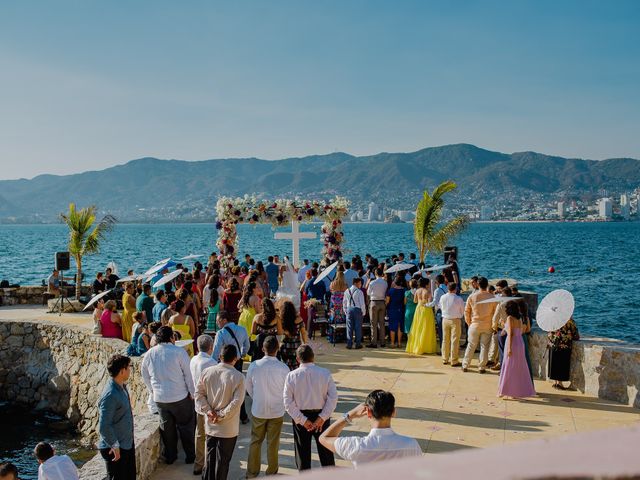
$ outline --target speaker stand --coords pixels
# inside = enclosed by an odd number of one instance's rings
[[[60,272],[60,293],[53,306],[49,313],[55,313],[57,310],[60,317],[64,310],[64,304],[66,300],[66,302],[73,312],[76,312],[75,308],[73,305],[65,295],[64,283],[63,279],[65,278],[61,270]]]

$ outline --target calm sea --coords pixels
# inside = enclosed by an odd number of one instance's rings
[[[487,223],[472,225],[453,242],[460,247],[459,261],[464,278],[478,274],[491,278],[506,277],[517,279],[522,288],[538,292],[541,296],[556,288],[566,288],[574,294],[577,304],[575,317],[583,334],[613,337],[640,343],[640,223]],[[171,256],[175,258],[191,254],[208,254],[215,249],[216,229],[209,224],[130,225],[117,225],[104,243],[101,254],[85,258],[85,272],[92,277],[110,261],[115,261],[121,273],[132,267],[137,272],[144,271],[160,259]],[[0,279],[8,279],[11,283],[40,284],[52,268],[54,252],[66,249],[67,233],[64,225],[23,225],[17,226],[0,226]],[[369,253],[381,259],[403,250],[405,254],[415,251],[411,224],[345,224],[347,255]],[[240,254],[248,253],[260,260],[271,254],[290,254],[290,242],[273,239],[274,230],[265,225],[239,225]],[[301,258],[318,259],[320,252],[320,240],[301,241]],[[320,224],[302,225],[301,229],[319,232]],[[557,270],[552,274],[547,272],[549,265]],[[441,258],[431,258],[440,263]]]

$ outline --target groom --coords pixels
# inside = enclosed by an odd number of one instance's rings
[[[269,255],[267,265],[265,266],[265,270],[267,274],[269,288],[271,292],[271,296],[275,296],[277,292],[279,287],[279,283],[278,279],[279,275],[279,269],[278,265],[274,263],[274,257]]]

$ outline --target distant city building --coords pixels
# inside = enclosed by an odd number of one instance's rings
[[[398,217],[401,221],[407,222],[411,221],[415,219],[415,212],[408,210],[399,210],[396,212]]]
[[[620,197],[620,205],[622,206],[631,204],[630,203],[630,198],[628,194],[627,193],[623,193]]]
[[[566,214],[566,206],[565,202],[558,202],[557,206],[558,216],[560,218],[564,218]]]
[[[480,212],[480,220],[490,220],[493,218],[494,212],[493,208],[489,206],[482,206]]]
[[[378,221],[380,212],[379,207],[373,202],[372,201],[369,205],[368,216],[368,220],[371,221]]]
[[[613,201],[609,198],[601,198],[599,202],[599,217],[603,219],[609,219],[612,217],[613,207]]]
[[[352,222],[354,222],[358,221],[358,212],[354,213],[353,213],[350,218]]]

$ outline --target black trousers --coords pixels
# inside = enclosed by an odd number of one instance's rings
[[[241,406],[240,413],[240,420],[243,421],[247,420],[248,418],[245,407],[245,402],[243,398],[243,402]],[[241,374],[243,371],[243,361],[244,360],[240,359],[236,362],[235,367],[235,369],[239,371]]]
[[[313,437],[315,440],[320,461],[322,467],[335,465],[335,461],[333,453],[322,445],[319,440],[320,435],[329,427],[331,421],[327,420],[324,424],[321,432],[308,432],[303,425],[299,425],[293,422],[293,428],[296,465],[299,471],[311,469],[311,443]],[[306,416],[309,421],[313,422],[319,417],[320,410],[302,410],[301,412]]]
[[[164,449],[163,456],[166,463],[171,464],[176,460],[178,454],[177,449],[178,433],[184,449],[187,463],[195,459],[195,426],[196,422],[194,401],[188,396],[179,402],[165,403],[157,402],[160,419],[160,431]]]
[[[202,476],[202,480],[226,480],[228,475],[230,463],[238,436],[230,438],[223,438],[206,435],[206,461]]]
[[[113,461],[113,455],[109,453],[110,448],[100,449],[100,453],[105,460],[108,480],[136,480],[136,475],[135,446],[130,449],[120,449],[120,459],[117,461]]]

